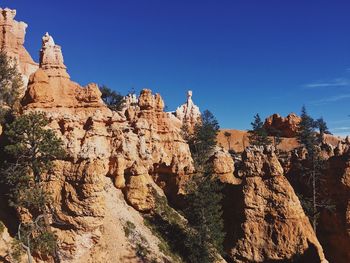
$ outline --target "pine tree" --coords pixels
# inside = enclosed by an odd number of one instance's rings
[[[20,88],[23,86],[21,74],[18,72],[16,63],[6,55],[5,51],[0,51],[0,123],[2,123],[4,118],[7,113],[16,109],[18,103]]]
[[[53,167],[53,161],[60,158],[64,157],[64,152],[61,140],[57,138],[54,132],[45,127],[50,123],[44,113],[31,113],[17,117],[13,122],[6,126],[5,133],[7,144],[4,148],[4,152],[8,156],[4,166],[1,170],[2,176],[9,189],[10,204],[22,211],[28,211],[33,218],[32,222],[25,222],[20,225],[18,231],[18,238],[23,247],[28,251],[34,251],[42,255],[53,254],[55,246],[56,239],[55,235],[51,232],[48,217],[51,199],[50,194],[45,188],[45,182],[50,179],[50,172]],[[32,258],[29,252],[28,259]]]
[[[321,157],[319,143],[322,143],[324,134],[328,132],[327,126],[323,119],[321,118],[316,121],[307,113],[305,106],[303,105],[301,113],[301,121],[298,128],[298,142],[306,148],[307,152],[306,162],[302,168],[303,175],[307,178],[310,183],[311,189],[311,197],[305,196],[307,195],[302,196],[301,201],[306,213],[311,220],[315,233],[317,229],[317,220],[321,209],[332,209],[333,207],[329,202],[329,200],[325,200],[320,194],[320,184],[323,168],[324,170],[324,161]],[[317,136],[316,129],[320,130],[320,137]]]
[[[270,138],[269,140],[268,133],[264,127],[264,124],[261,119],[258,113],[254,117],[254,122],[251,123],[252,129],[253,130],[249,130],[249,139],[250,145],[255,146],[265,146],[273,144]]]
[[[232,134],[231,133],[226,131],[224,134],[224,136],[226,137],[228,144],[228,148],[230,149],[228,149],[230,152],[231,148],[230,141]]]
[[[322,143],[324,139],[325,134],[331,134],[328,128],[327,124],[322,117],[316,120],[316,127],[318,128],[319,132],[319,138],[318,136],[319,143]]]
[[[301,112],[301,120],[298,127],[298,133],[297,138],[300,144],[301,143],[305,147],[309,155],[312,159],[315,151],[315,145],[317,144],[317,140],[315,131],[316,125],[314,119],[307,114],[306,108],[307,107],[303,106]]]
[[[213,154],[214,147],[216,146],[216,139],[219,128],[218,122],[213,115],[209,111],[205,111],[202,116],[201,121],[195,127],[194,133],[189,142],[190,148],[194,161],[196,169],[196,173],[188,183],[186,190],[187,194],[186,199],[188,206],[184,211],[191,227],[188,234],[188,238],[186,242],[188,248],[190,252],[189,260],[193,263],[208,263],[213,262],[217,259],[218,253],[222,253],[223,249],[223,242],[225,235],[223,229],[222,211],[221,200],[222,200],[221,187],[217,179],[212,176],[212,170],[208,162],[209,157]]]
[[[203,175],[195,175],[192,179],[187,188],[186,202],[189,204],[186,210],[186,214],[190,225],[192,228],[186,243],[191,253],[189,257],[191,263],[208,263],[215,262],[218,257],[218,253],[223,253],[223,243],[225,236],[223,229],[222,210],[221,202],[223,197],[221,193],[222,188],[218,181],[209,174]]]
[[[192,139],[192,134],[190,130],[190,128],[187,122],[184,122],[181,127],[181,131],[180,132],[183,139],[188,143],[190,143]]]
[[[104,102],[111,110],[116,111],[120,110],[124,100],[124,97],[120,94],[119,93],[112,90],[106,86],[104,85],[103,85],[99,87],[99,88],[102,94],[101,97]]]
[[[217,143],[217,135],[220,128],[218,122],[210,111],[206,110],[202,113],[202,115],[200,120],[195,126],[193,135],[189,141],[189,144],[192,156],[196,164],[199,166],[204,164],[212,154],[215,147]]]

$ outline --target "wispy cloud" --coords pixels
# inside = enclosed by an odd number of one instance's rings
[[[335,128],[331,129],[334,131],[350,131],[350,127],[337,127]]]
[[[336,124],[345,124],[350,123],[350,118],[346,119],[334,120],[332,120],[327,123],[335,125]]]
[[[349,135],[350,135],[350,127],[338,127],[334,128],[330,129],[330,130],[334,135],[338,136],[345,137]]]
[[[329,97],[315,101],[311,102],[311,104],[316,105],[320,105],[336,102],[341,100],[350,99],[350,94],[339,94],[341,95],[337,95],[335,96]]]
[[[310,88],[319,88],[336,87],[350,87],[350,80],[346,78],[339,78],[329,81],[325,81],[315,82],[303,85],[305,86],[303,87]],[[349,69],[350,71],[350,68]]]

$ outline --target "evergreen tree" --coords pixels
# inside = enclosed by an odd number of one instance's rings
[[[222,209],[221,202],[223,197],[221,193],[222,188],[217,179],[208,174],[202,175],[197,174],[192,179],[187,188],[186,202],[189,204],[186,210],[187,218],[192,229],[191,229],[186,243],[191,253],[189,257],[191,263],[208,263],[215,262],[218,256],[218,253],[223,253],[223,243],[225,236],[223,229]]]
[[[18,72],[16,63],[6,55],[5,51],[0,51],[0,123],[2,122],[5,115],[10,111],[16,109],[17,103],[18,103],[19,91],[23,84],[22,82],[22,78],[19,72]]]
[[[218,122],[214,116],[209,110],[205,110],[202,114],[200,121],[195,125],[194,132],[189,141],[189,144],[192,156],[194,160],[196,165],[204,165],[204,164],[212,154],[215,147],[217,143],[217,135],[220,128]]]
[[[46,127],[50,122],[43,113],[31,113],[17,117],[11,124],[6,126],[5,133],[7,144],[4,148],[4,152],[8,155],[4,166],[1,170],[2,176],[9,189],[10,201],[11,205],[23,211],[28,211],[31,215],[34,221],[22,223],[19,227],[18,232],[18,238],[22,245],[28,252],[33,251],[41,255],[54,254],[56,238],[54,234],[50,231],[50,225],[48,217],[51,199],[50,194],[45,188],[45,184],[50,178],[50,172],[53,167],[53,161],[64,156],[64,152],[61,140],[57,138],[54,132]],[[31,259],[30,252],[27,257]]]
[[[230,149],[228,149],[230,152],[231,148],[230,141],[232,134],[231,133],[226,131],[224,134],[224,136],[226,137],[228,144],[228,148]]]
[[[308,114],[304,105],[301,111],[301,120],[299,124],[298,131],[298,136],[297,138],[300,144],[306,148],[308,154],[307,157],[307,163],[302,168],[303,176],[308,177],[311,184],[312,195],[310,199],[303,195],[302,202],[303,206],[304,204],[304,209],[307,214],[311,220],[316,233],[317,217],[316,219],[317,211],[316,192],[317,194],[316,186],[317,182],[316,158],[316,148],[317,140],[315,130],[316,125],[314,119],[310,116]]]
[[[216,139],[219,128],[218,122],[215,118],[209,111],[205,111],[202,115],[201,121],[196,126],[189,142],[196,169],[196,173],[189,182],[186,189],[187,192],[186,199],[188,206],[184,211],[191,227],[188,234],[188,238],[186,244],[190,252],[189,260],[193,263],[206,263],[214,262],[217,258],[218,253],[222,253],[223,249],[223,242],[225,235],[223,230],[222,209],[221,203],[222,197],[220,184],[212,174],[212,169],[208,162],[209,157],[213,154],[214,147],[216,146]]]
[[[318,137],[319,143],[322,143],[324,139],[324,135],[327,134],[331,134],[328,128],[327,124],[322,117],[316,120],[316,127],[318,128],[319,132],[319,139]]]
[[[102,96],[101,97],[104,102],[111,110],[116,111],[120,110],[124,100],[124,97],[120,94],[119,93],[114,91],[107,87],[107,86],[104,85],[99,87],[102,94]]]
[[[304,145],[304,146],[308,152],[310,158],[314,158],[313,157],[315,151],[315,147],[317,143],[317,140],[315,131],[316,125],[314,119],[310,116],[307,113],[305,106],[303,106],[301,112],[301,120],[298,127],[298,133],[297,138],[300,144]]]
[[[323,159],[320,154],[320,150],[319,143],[322,143],[324,134],[328,133],[328,129],[326,124],[322,118],[315,121],[307,112],[304,105],[301,112],[301,121],[298,128],[298,140],[300,144],[304,146],[308,153],[304,164],[302,167],[303,176],[307,178],[311,189],[311,193],[309,196],[304,194],[301,199],[304,209],[312,222],[313,227],[316,233],[317,227],[317,221],[321,209],[331,209],[334,207],[328,202],[330,201],[325,199],[320,195],[321,179],[323,170],[325,165]],[[316,131],[317,127],[321,133],[318,138]]]
[[[192,139],[192,135],[189,126],[187,122],[184,122],[181,127],[181,132],[180,130],[181,135],[186,142],[189,143],[190,143]]]
[[[271,145],[272,143],[271,139],[268,137],[268,133],[264,127],[264,124],[261,119],[258,113],[254,117],[254,122],[251,123],[252,129],[253,130],[249,130],[249,139],[250,145],[257,146],[264,146]]]
[[[278,145],[282,142],[281,133],[281,131],[277,130],[275,130],[273,138],[274,138],[274,145],[277,150]]]

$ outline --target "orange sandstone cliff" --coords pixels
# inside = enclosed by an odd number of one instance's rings
[[[177,110],[176,115],[164,112],[163,98],[147,89],[142,90],[139,96],[128,95],[121,111],[112,111],[101,101],[101,94],[96,84],[90,84],[85,87],[71,81],[64,62],[61,48],[48,33],[43,36],[39,64],[34,63],[23,47],[25,25],[13,20],[15,11],[2,8],[0,23],[2,47],[17,59],[24,79],[28,79],[22,103],[23,114],[33,111],[45,112],[50,120],[49,126],[63,141],[68,156],[63,160],[57,160],[50,180],[46,186],[53,196],[51,217],[53,229],[59,240],[59,257],[61,262],[176,262],[161,247],[161,240],[144,224],[143,215],[153,211],[157,202],[156,195],[167,198],[172,203],[176,203],[184,193],[183,188],[194,169],[189,147],[182,137],[180,127],[185,122],[192,126],[199,116],[199,109],[194,105],[189,92],[187,102]],[[241,160],[233,160],[225,149],[219,147],[210,160],[214,165],[214,171],[224,186],[224,218],[227,235],[225,242],[226,258],[228,262],[327,262],[322,247],[301,207],[299,199],[285,176],[285,171],[272,149],[247,149],[241,156]],[[346,179],[348,162],[340,172],[335,184],[345,183],[342,194],[331,193],[343,202],[338,216],[331,220],[342,220],[345,227],[350,221],[340,213],[348,210],[348,191]],[[6,258],[12,238],[8,233],[9,222],[2,215],[6,228],[0,235],[0,258]],[[231,147],[238,145],[241,152],[246,148],[244,134],[238,131],[239,138],[233,134]],[[139,252],[140,246],[148,251],[147,258],[140,258]],[[338,232],[347,235],[342,228],[329,230],[336,238]],[[226,138],[219,134],[219,141],[224,145]],[[335,246],[335,241],[325,234],[327,240]],[[129,226],[132,233],[124,230]]]

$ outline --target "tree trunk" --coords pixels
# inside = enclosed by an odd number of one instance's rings
[[[32,263],[33,262],[32,259],[31,252],[29,247],[26,247],[26,251],[28,259],[28,263]]]
[[[313,160],[313,165],[312,178],[313,202],[313,227],[316,235],[317,228],[316,230],[317,220],[316,218],[317,212],[316,193],[316,182],[315,165],[315,160]]]

